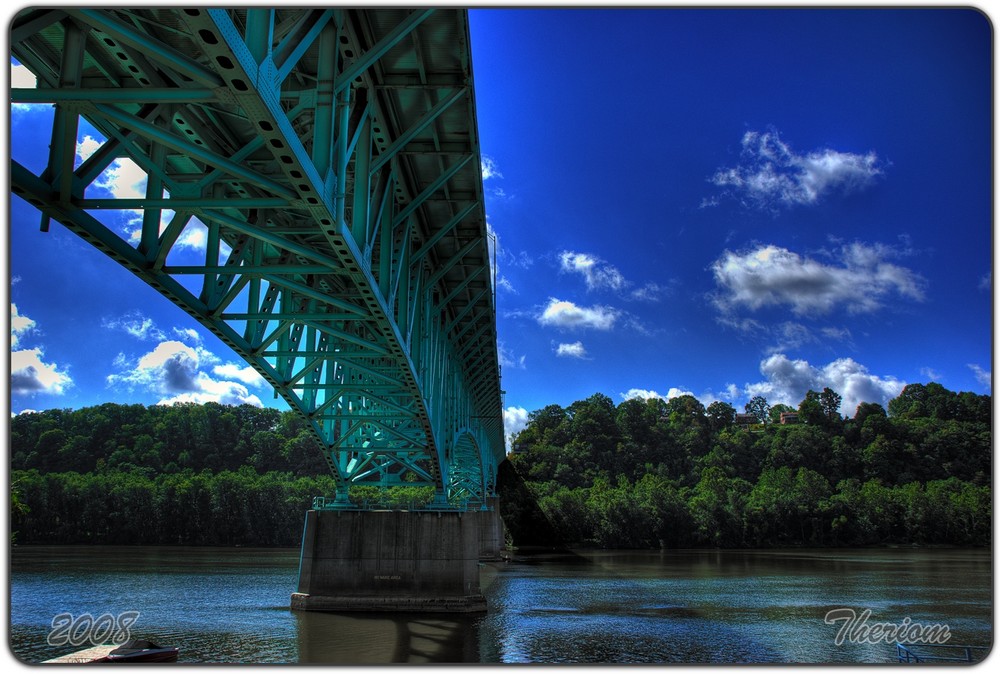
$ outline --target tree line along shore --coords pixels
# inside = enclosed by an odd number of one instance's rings
[[[951,392],[937,383],[908,385],[887,406],[863,402],[850,419],[840,415],[841,396],[833,390],[809,391],[797,409],[786,405],[769,405],[761,395],[752,399],[741,414],[729,403],[716,401],[706,407],[692,396],[626,400],[618,405],[601,393],[566,407],[550,405],[529,415],[528,426],[515,438],[510,464],[525,483],[507,505],[529,513],[536,502],[542,516],[528,517],[521,538],[543,540],[546,534],[534,535],[549,523],[566,544],[617,548],[698,547],[847,546],[895,544],[987,546],[991,535],[991,396]]]
[[[499,472],[500,507],[512,545],[636,548],[838,546],[898,544],[988,546],[991,540],[991,396],[954,392],[932,383],[908,385],[887,407],[864,402],[849,419],[839,414],[840,397],[835,391],[810,392],[796,409],[754,397],[741,413],[725,402],[704,406],[692,396],[626,400],[617,405],[602,393],[564,407],[552,404],[530,414],[527,427],[513,439],[514,450]],[[18,544],[114,544],[298,546],[303,515],[316,495],[333,495],[334,484],[316,441],[297,414],[272,409],[211,403],[143,406],[110,403],[76,410],[54,409],[11,418],[12,531]],[[376,498],[403,506],[431,500],[432,488],[415,486],[381,491],[374,487],[352,487],[352,501]]]

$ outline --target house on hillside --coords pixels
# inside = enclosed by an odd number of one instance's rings
[[[780,424],[784,425],[789,424],[795,424],[799,423],[798,412],[782,412],[780,415]]]

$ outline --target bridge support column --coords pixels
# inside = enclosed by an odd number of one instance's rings
[[[301,556],[298,591],[291,596],[291,608],[297,610],[344,611],[481,612],[486,611],[486,603],[480,589],[478,561],[480,549],[480,513],[392,511],[327,511],[309,510],[306,515]]]
[[[505,540],[503,530],[503,525],[499,510],[498,497],[489,497],[486,504],[489,509],[477,511],[476,515],[479,523],[479,559],[485,561],[499,560],[501,551],[505,548]]]

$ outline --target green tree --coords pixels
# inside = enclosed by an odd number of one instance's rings
[[[720,401],[714,401],[707,407],[706,412],[711,430],[714,432],[718,432],[733,425],[735,421],[736,410],[731,404]]]
[[[862,425],[871,417],[886,419],[887,415],[885,410],[880,404],[872,402],[863,402],[858,405],[853,419],[857,424]]]
[[[823,474],[827,469],[827,463],[831,455],[831,441],[824,429],[812,426],[795,424],[779,428],[771,437],[770,449],[764,462],[764,467],[773,468],[785,466],[792,468],[805,467]]]
[[[784,413],[793,412],[796,410],[788,405],[782,403],[778,403],[770,407],[769,416],[770,423],[775,424],[779,424],[781,420],[781,415]]]
[[[766,424],[769,418],[770,407],[766,399],[762,396],[758,395],[751,398],[744,406],[745,412],[753,416],[762,424]]]
[[[21,497],[20,486],[20,480],[15,479],[11,481],[10,492],[10,499],[11,529],[10,540],[12,544],[16,541],[17,531],[14,527],[19,525],[23,519],[31,510]]]
[[[828,387],[825,387],[818,397],[821,408],[826,419],[831,423],[840,421],[841,417],[839,409],[842,403],[842,397],[836,392]]]
[[[820,399],[820,394],[812,390],[808,390],[805,397],[800,403],[798,408],[799,420],[802,423],[812,425],[823,425],[828,418]]]
[[[535,446],[545,445],[552,446],[561,446],[569,442],[569,416],[566,410],[559,405],[552,404],[528,414],[528,425],[517,436],[514,440],[514,444],[527,450]]]
[[[667,400],[665,411],[671,425],[678,429],[695,428],[701,428],[705,426],[706,418],[706,409],[693,395],[685,394]]]
[[[751,489],[749,482],[738,478],[728,477],[720,467],[711,467],[704,470],[689,502],[689,508],[695,529],[694,534],[697,542],[717,547],[743,547],[746,542],[743,513],[745,509],[745,503]]]

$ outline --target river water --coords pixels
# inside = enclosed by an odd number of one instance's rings
[[[518,557],[514,562],[482,565],[481,581],[490,611],[484,615],[330,614],[291,612],[287,605],[297,583],[298,550],[196,548],[19,546],[11,550],[9,649],[18,660],[35,663],[86,647],[64,644],[71,628],[82,641],[92,634],[85,614],[109,629],[117,619],[135,616],[130,635],[181,648],[179,662],[368,664],[404,662],[427,663],[849,663],[894,661],[895,644],[849,636],[837,644],[842,621],[825,623],[829,610],[852,609],[865,627],[877,623],[948,628],[950,644],[991,646],[993,633],[992,564],[989,550],[913,549],[617,552],[583,551],[574,554]],[[64,645],[50,646],[54,617],[62,617]]]

